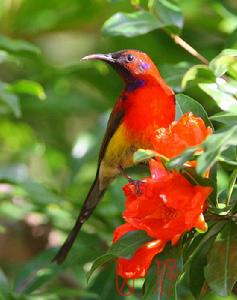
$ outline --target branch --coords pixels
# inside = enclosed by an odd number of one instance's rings
[[[187,51],[190,54],[196,58],[204,64],[207,65],[209,64],[208,60],[198,52],[190,45],[179,36],[175,34],[170,34],[168,33],[174,41],[177,44]]]
[[[204,216],[205,220],[208,221],[216,221],[227,220],[231,220],[235,222],[237,222],[237,214],[232,214],[234,215],[230,214],[222,215],[212,214],[208,214]]]

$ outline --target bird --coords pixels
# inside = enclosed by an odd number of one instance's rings
[[[92,213],[108,187],[115,177],[119,174],[124,173],[125,169],[133,166],[133,153],[139,149],[152,149],[151,137],[155,130],[159,128],[167,128],[174,121],[175,115],[175,100],[174,93],[161,76],[157,68],[151,58],[144,51],[127,49],[107,54],[93,54],[85,56],[80,60],[99,60],[105,62],[113,68],[123,80],[124,86],[116,102],[108,120],[107,127],[101,146],[99,154],[97,168],[94,180],[83,204],[80,212],[74,226],[52,261],[59,264],[63,263],[69,252],[82,226]]]

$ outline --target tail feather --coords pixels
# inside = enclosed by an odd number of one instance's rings
[[[52,261],[61,264],[66,258],[81,228],[84,223],[90,216],[94,210],[98,203],[102,197],[106,189],[100,190],[99,185],[99,179],[97,175],[89,191],[79,215],[75,223],[73,228],[69,234],[66,240],[59,250],[57,254],[55,256]]]

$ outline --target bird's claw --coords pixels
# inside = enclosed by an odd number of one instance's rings
[[[136,195],[141,195],[142,193],[141,187],[142,181],[133,179],[130,177],[128,181],[129,181],[129,183],[133,184],[135,188],[135,191]]]
[[[130,183],[134,185],[135,187],[135,192],[137,195],[141,195],[142,193],[140,186],[141,186],[142,182],[143,181],[137,180],[136,180],[130,177],[124,170],[122,166],[119,166],[119,169],[120,171],[125,177],[128,181]]]

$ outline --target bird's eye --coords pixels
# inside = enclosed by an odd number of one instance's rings
[[[127,61],[130,62],[134,60],[134,56],[132,54],[128,54],[127,57]]]

